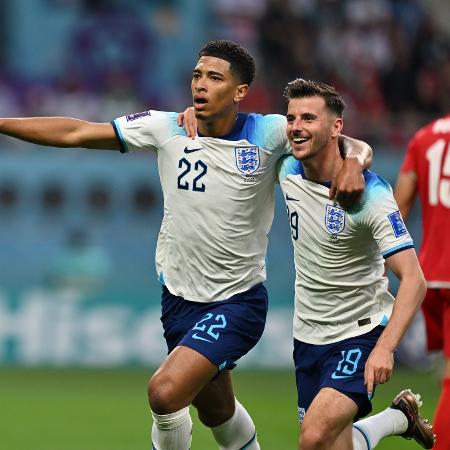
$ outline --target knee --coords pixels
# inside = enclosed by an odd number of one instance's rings
[[[325,449],[329,447],[325,434],[318,429],[311,427],[305,426],[307,427],[302,426],[301,435],[299,441],[299,450],[320,450]]]
[[[147,389],[148,399],[152,411],[157,414],[170,414],[179,410],[188,405],[183,405],[179,397],[177,394],[175,385],[172,379],[167,374],[161,373],[157,373],[152,376],[148,383]]]

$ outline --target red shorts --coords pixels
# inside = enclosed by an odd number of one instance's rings
[[[427,347],[429,351],[434,350],[443,350],[445,357],[450,358],[450,289],[433,289],[429,288],[422,306],[425,319],[427,336]]]

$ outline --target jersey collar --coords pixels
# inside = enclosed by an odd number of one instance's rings
[[[236,122],[234,127],[231,132],[225,135],[217,137],[217,138],[226,140],[235,141],[240,140],[241,136],[248,114],[242,113],[238,113],[236,118]],[[198,131],[197,132],[199,137],[207,137]]]

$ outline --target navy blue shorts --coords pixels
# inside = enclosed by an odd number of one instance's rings
[[[161,320],[169,353],[177,346],[181,345],[194,349],[218,366],[219,370],[232,369],[236,366],[236,361],[254,347],[261,337],[265,326],[268,303],[267,289],[260,283],[245,292],[234,295],[228,299],[209,303],[186,301],[181,297],[171,294],[167,288],[163,285],[162,300],[162,313]]]
[[[351,398],[358,405],[358,412],[355,421],[372,412],[372,406],[367,394],[367,389],[364,383],[364,374],[366,362],[384,328],[383,326],[378,326],[368,333],[331,344],[317,345],[305,343],[294,339],[294,358],[298,398],[298,410],[300,422],[302,422],[304,415],[315,397],[322,388],[331,387]]]

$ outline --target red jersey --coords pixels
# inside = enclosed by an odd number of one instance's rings
[[[429,287],[435,287],[450,288],[450,114],[432,122],[417,132],[409,143],[405,159],[401,168],[402,173],[413,171],[417,177],[417,188],[421,203],[423,232],[422,241],[419,256],[420,263]]]

